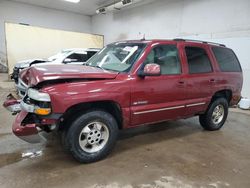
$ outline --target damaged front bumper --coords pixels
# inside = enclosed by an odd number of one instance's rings
[[[7,97],[6,101],[3,104],[4,107],[14,115],[20,112],[21,111],[21,107],[20,102],[22,101],[17,99],[11,94],[10,93]]]
[[[21,112],[17,114],[17,115],[12,127],[13,132],[16,136],[25,141],[31,143],[38,143],[46,141],[49,134],[50,133],[56,130],[57,130],[58,126],[57,127],[60,117],[63,115],[59,114],[53,114],[49,116],[44,117],[40,117],[32,113],[28,112],[22,108]]]
[[[12,126],[12,130],[15,135],[21,139],[27,142],[32,143],[38,143],[43,142],[47,140],[46,137],[47,136],[49,132],[51,132],[57,128],[57,123],[61,116],[61,114],[51,114],[47,116],[40,116],[33,113],[35,108],[35,106],[34,105],[25,103],[23,100],[17,100],[14,96],[10,94],[7,98],[3,105],[8,111],[12,112],[12,114],[17,115],[14,122]]]
[[[41,92],[33,88],[29,88],[25,93],[26,93],[24,97],[20,100],[16,99],[12,94],[9,95],[3,105],[3,106],[13,114],[17,114],[17,115],[12,127],[13,132],[16,136],[25,141],[31,143],[38,143],[46,140],[46,134],[56,130],[61,119],[62,114],[53,114],[51,109],[50,96],[46,93]]]
[[[44,137],[43,136],[38,129],[35,123],[25,124],[23,124],[23,120],[27,117],[28,113],[29,112],[21,111],[16,117],[16,118],[13,124],[12,129],[13,133],[18,137],[23,140],[30,143],[39,143],[43,141],[46,141],[46,138]]]

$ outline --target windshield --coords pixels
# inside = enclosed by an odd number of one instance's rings
[[[138,43],[115,43],[109,45],[105,47],[99,52],[91,58],[86,62],[86,65],[91,66],[97,67],[118,72],[125,72],[129,70],[137,59],[143,50],[145,48],[146,44]]]
[[[52,56],[48,58],[48,61],[55,61],[55,60],[60,58],[64,58],[65,56],[66,55],[72,51],[70,50],[64,50],[60,52],[55,55]]]

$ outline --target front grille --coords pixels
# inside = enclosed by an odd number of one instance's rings
[[[20,77],[18,80],[18,82],[16,86],[16,87],[18,91],[19,96],[22,98],[23,98],[28,88],[28,87],[21,79]]]
[[[20,91],[20,93],[23,97],[25,94],[25,92],[24,91]]]

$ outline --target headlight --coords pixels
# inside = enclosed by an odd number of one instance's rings
[[[31,88],[29,89],[28,90],[28,96],[32,99],[37,100],[35,101],[48,102],[52,101],[50,99],[50,98],[49,94],[40,92],[37,90]]]
[[[51,108],[48,106],[43,106],[41,107],[39,103],[43,103],[45,104],[51,102],[50,97],[48,93],[44,93],[39,91],[35,89],[29,88],[27,94],[30,99],[34,100],[34,104],[27,104],[25,103],[25,99],[24,97],[24,101],[21,102],[21,106],[28,112],[34,113],[40,115],[49,115],[51,112]],[[38,102],[35,102],[36,101]]]

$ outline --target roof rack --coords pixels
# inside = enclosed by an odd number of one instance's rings
[[[205,41],[198,40],[186,39],[177,38],[172,40],[177,41],[192,42],[196,42],[206,44],[210,44],[219,46],[226,47],[224,44],[217,43]]]

